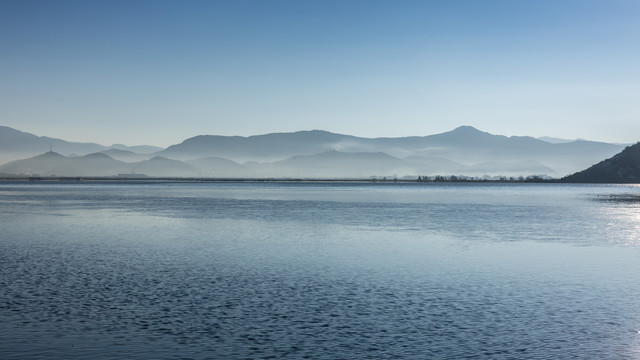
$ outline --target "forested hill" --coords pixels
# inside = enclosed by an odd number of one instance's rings
[[[578,183],[640,183],[640,142],[627,147],[621,152],[612,157],[592,166],[585,170],[575,173],[564,178],[560,181]]]

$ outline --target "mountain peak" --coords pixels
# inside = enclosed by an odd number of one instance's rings
[[[485,144],[493,143],[497,139],[503,141],[506,137],[499,135],[494,135],[487,132],[483,132],[472,126],[461,126],[450,131],[439,134],[429,136],[429,137],[438,139],[441,141],[452,142],[462,146]]]
[[[470,133],[475,132],[479,133],[483,133],[483,132],[472,126],[466,125],[462,125],[464,126],[460,126],[451,131],[452,132],[456,132],[460,133],[461,132]]]
[[[501,136],[499,135],[494,135],[490,133],[482,131],[472,126],[464,125],[465,126],[460,126],[448,132],[443,133],[459,137],[480,137],[484,136],[485,137],[492,136],[490,137]]]
[[[53,151],[50,151],[43,153],[32,158],[51,159],[66,158],[65,156],[59,153]]]

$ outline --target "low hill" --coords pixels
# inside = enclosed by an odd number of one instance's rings
[[[634,145],[626,147],[623,151],[608,159],[594,165],[585,170],[575,173],[562,179],[563,182],[582,183],[640,183],[640,142]]]
[[[67,157],[55,152],[49,152],[26,159],[13,161],[0,166],[0,173],[12,175],[35,176],[59,176],[64,177],[87,176],[115,176],[119,174],[144,174],[150,176],[165,177],[190,177],[199,175],[198,170],[192,166],[180,161],[157,157],[148,160],[130,163],[117,160],[104,153],[95,153],[83,156],[73,157]]]
[[[149,160],[151,155],[138,153],[128,150],[123,150],[115,148],[110,148],[112,149],[106,150],[101,152],[115,159],[126,162],[133,162],[140,161]]]

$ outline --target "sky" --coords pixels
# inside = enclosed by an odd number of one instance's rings
[[[361,0],[231,0],[227,1],[151,0],[66,1],[2,0],[0,4],[0,124],[33,133],[75,141],[168,146],[200,134],[247,135],[317,129],[365,137],[421,136],[444,132],[466,124],[497,135],[546,136],[624,143],[640,142],[640,0],[489,0],[393,1]]]

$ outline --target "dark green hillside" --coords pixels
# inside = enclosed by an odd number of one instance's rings
[[[626,147],[623,151],[610,158],[590,167],[589,168],[566,177],[562,179],[563,182],[584,183],[640,183],[640,142],[634,145]]]

